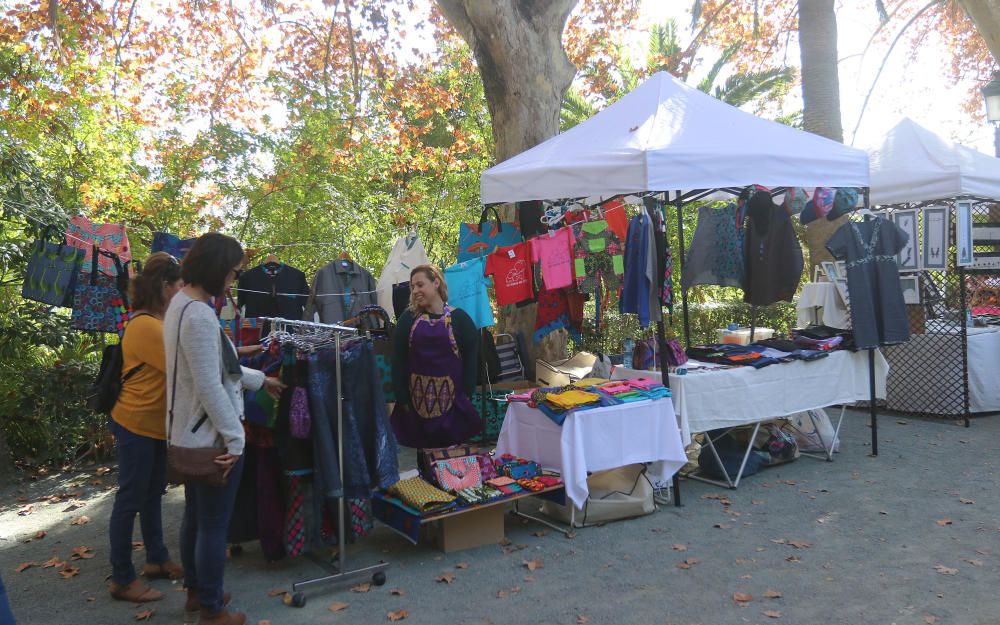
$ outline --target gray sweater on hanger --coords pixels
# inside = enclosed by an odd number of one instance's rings
[[[377,304],[376,283],[371,273],[353,261],[346,259],[338,259],[329,263],[318,271],[314,279],[312,289],[305,310],[304,319],[311,322],[314,318],[314,313],[318,311],[321,323],[338,323],[356,316],[364,307]]]

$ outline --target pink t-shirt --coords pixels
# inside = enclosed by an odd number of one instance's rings
[[[572,286],[574,277],[573,272],[572,245],[573,240],[572,231],[570,227],[565,227],[548,234],[544,234],[529,240],[532,262],[541,262],[542,279],[545,289],[549,290]]]

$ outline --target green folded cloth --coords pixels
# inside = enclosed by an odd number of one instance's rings
[[[423,513],[433,512],[438,509],[448,507],[456,501],[456,497],[437,488],[419,477],[415,477],[401,480],[388,489],[389,493],[399,498],[404,504]]]

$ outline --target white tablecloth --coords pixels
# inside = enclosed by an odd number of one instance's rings
[[[893,347],[888,353],[890,359],[897,363],[900,370],[904,368],[904,362],[937,361],[937,367],[905,367],[906,375],[894,375],[889,378],[887,406],[894,409],[912,408],[914,396],[921,397],[921,411],[933,414],[954,414],[963,410],[955,396],[963,384],[959,352],[962,343],[956,334],[913,334],[909,343]],[[967,328],[969,392],[970,413],[1000,411],[1000,328]],[[939,355],[945,352],[956,355],[944,359]]]
[[[813,361],[797,361],[772,365],[759,369],[749,367],[693,372],[681,376],[670,374],[669,379],[674,407],[678,414],[683,442],[688,444],[693,433],[757,422],[818,408],[870,399],[868,364],[868,352],[833,351],[828,357]],[[880,352],[875,353],[876,397],[885,399],[888,364]],[[644,377],[661,379],[659,372],[633,370],[616,367],[611,375],[613,379]]]
[[[827,326],[840,329],[847,329],[851,327],[850,320],[850,315],[843,301],[834,284],[830,282],[816,282],[805,284],[796,303],[797,319],[799,327],[803,327],[811,323],[820,323]]]
[[[568,497],[579,507],[583,506],[588,496],[587,473],[652,461],[649,478],[655,483],[668,481],[687,462],[672,404],[665,400],[647,400],[623,405],[572,412],[560,427],[540,411],[518,402],[510,402],[497,445],[497,454],[508,453],[538,462],[543,468],[555,470],[561,474]]]

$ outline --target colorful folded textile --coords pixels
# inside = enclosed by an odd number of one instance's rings
[[[392,495],[399,498],[404,504],[413,509],[417,510],[422,514],[433,512],[453,506],[456,502],[456,497],[435,487],[419,477],[401,480],[387,490]]]
[[[595,393],[578,390],[568,390],[566,391],[546,394],[545,399],[556,407],[567,410],[593,403],[597,403],[600,399],[599,395]]]

